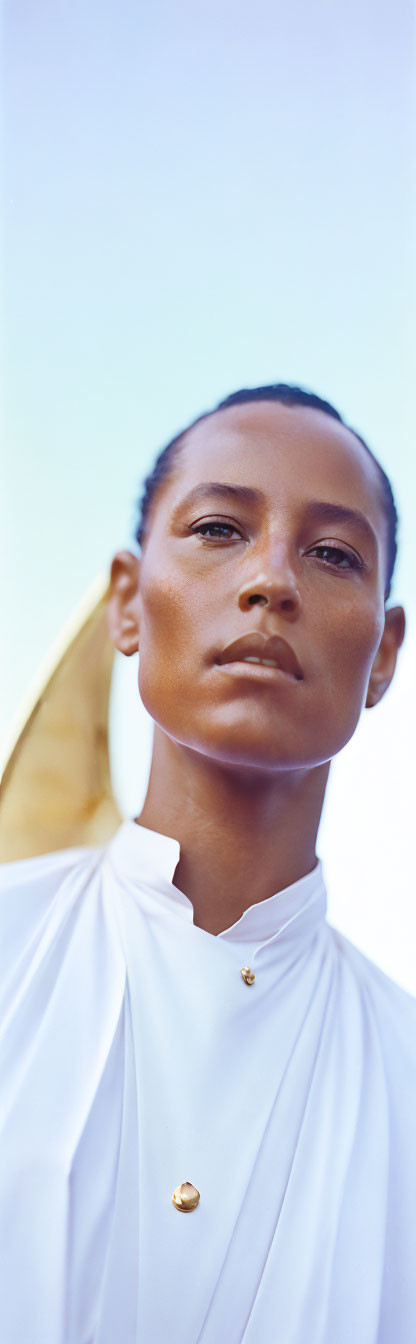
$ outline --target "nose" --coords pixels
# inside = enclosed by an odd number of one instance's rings
[[[295,575],[290,563],[290,559],[286,547],[279,547],[266,562],[263,554],[261,562],[254,568],[250,578],[246,578],[239,591],[238,604],[241,611],[247,611],[256,605],[267,607],[279,611],[290,619],[296,619],[300,611],[301,601]]]

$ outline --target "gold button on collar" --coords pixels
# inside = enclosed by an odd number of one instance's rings
[[[255,980],[255,975],[249,967],[243,967],[240,971],[241,976],[247,985],[252,985]]]
[[[172,1201],[176,1209],[187,1212],[195,1209],[199,1203],[200,1198],[200,1194],[196,1187],[189,1182],[184,1182],[176,1187],[173,1193]]]

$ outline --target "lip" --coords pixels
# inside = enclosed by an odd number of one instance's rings
[[[242,663],[245,659],[256,658],[265,659],[276,664],[275,668],[269,668],[270,672],[278,670],[298,681],[303,680],[303,673],[295,653],[286,640],[277,635],[269,637],[259,632],[251,632],[231,642],[219,655],[215,661],[221,666],[233,663]],[[248,667],[259,668],[263,664],[247,663]]]

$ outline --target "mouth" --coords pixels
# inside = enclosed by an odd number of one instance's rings
[[[254,668],[265,668],[283,673],[294,681],[300,681],[304,679],[303,673],[295,653],[286,640],[279,636],[268,637],[259,632],[252,632],[234,641],[223,650],[216,659],[218,665],[223,666],[244,665]]]

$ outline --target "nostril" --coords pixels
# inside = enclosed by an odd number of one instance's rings
[[[267,605],[267,599],[264,595],[258,594],[252,594],[248,600],[248,604],[251,606],[258,604],[263,605]]]

